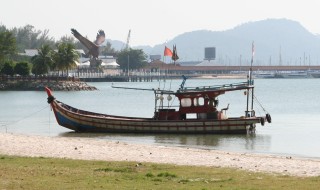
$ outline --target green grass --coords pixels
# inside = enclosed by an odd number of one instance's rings
[[[103,189],[166,189],[195,189],[199,190],[220,189],[291,189],[319,189],[320,185],[320,177],[311,177],[305,178],[279,175],[248,172],[240,170],[225,168],[182,166],[147,163],[123,162],[88,161],[63,159],[42,158],[44,157],[35,158],[4,156],[0,156],[0,189]]]

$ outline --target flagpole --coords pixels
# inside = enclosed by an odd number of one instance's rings
[[[252,68],[254,56],[255,53],[254,48],[254,40],[252,43],[252,57],[250,71],[251,69],[250,81],[251,85],[253,85],[252,76]],[[251,94],[252,95],[251,100],[251,115],[254,116],[253,113],[253,107],[254,93],[254,87],[250,90],[252,91]]]
[[[175,55],[174,64],[175,65],[176,65],[176,61],[178,58],[176,47],[176,44],[174,47],[175,52],[174,57]]]
[[[177,54],[176,45],[173,45],[173,49],[172,58],[174,65],[176,64],[176,60],[180,59],[179,58]]]

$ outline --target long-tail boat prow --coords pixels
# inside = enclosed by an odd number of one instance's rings
[[[265,124],[265,121],[271,123],[271,116],[267,113],[265,116],[257,117],[253,108],[254,88],[253,81],[250,76],[247,82],[229,84],[225,85],[196,87],[190,88],[184,87],[186,78],[185,77],[180,87],[177,91],[173,91],[156,89],[145,89],[118,87],[112,87],[115,88],[141,90],[149,90],[154,92],[155,98],[155,107],[154,116],[151,118],[127,117],[102,114],[77,109],[59,101],[54,98],[50,89],[46,88],[48,96],[48,102],[51,106],[54,112],[58,124],[69,129],[79,132],[101,132],[132,133],[155,133],[200,134],[243,134],[255,132],[255,128],[257,123]],[[243,115],[238,117],[227,117],[226,112],[229,108],[229,105],[225,108],[218,110],[218,96],[232,91],[244,91],[247,96],[247,107]],[[174,96],[178,99],[179,105],[173,108],[168,102],[172,102]],[[194,116],[192,119],[188,117],[190,114]],[[250,97],[252,100],[250,103]]]

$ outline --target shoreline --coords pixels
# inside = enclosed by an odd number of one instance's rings
[[[89,91],[98,90],[96,87],[88,85],[86,82],[67,80],[27,80],[23,81],[0,81],[0,91],[44,91],[44,87],[48,87],[53,90],[56,91]]]
[[[115,161],[132,161],[182,165],[216,167],[229,167],[248,171],[305,177],[314,176],[320,176],[320,159],[290,157],[271,155],[248,153],[229,152],[216,150],[208,150],[191,148],[154,145],[136,144],[132,143],[108,141],[101,139],[93,139],[81,137],[53,137],[45,136],[25,135],[0,132],[0,154],[16,156],[39,157],[44,157],[63,158],[79,160],[92,160]]]

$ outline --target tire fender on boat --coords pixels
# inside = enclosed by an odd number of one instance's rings
[[[266,114],[266,119],[268,123],[271,123],[272,119],[271,120],[271,116],[268,112],[268,114]]]
[[[263,117],[261,117],[260,120],[261,125],[264,126],[265,124],[265,118]]]
[[[45,89],[47,93],[48,96],[47,101],[50,105],[55,99],[52,94],[51,90],[47,87],[45,87]]]

